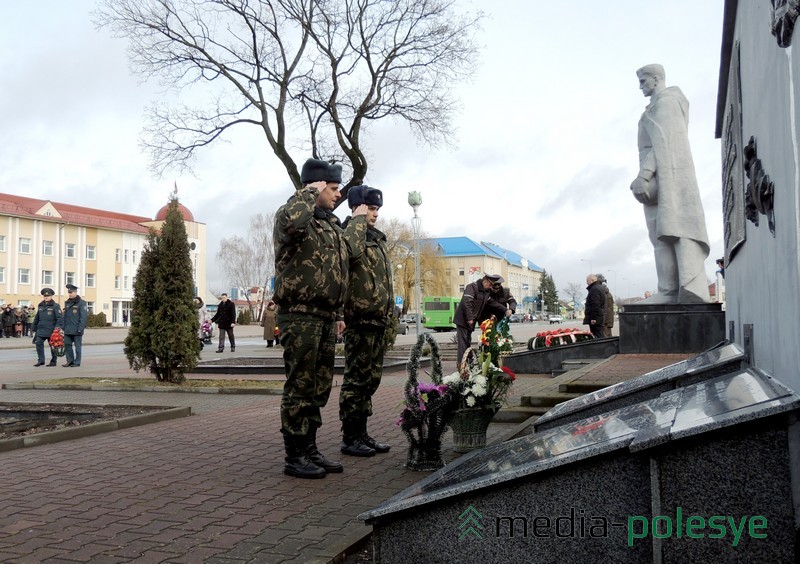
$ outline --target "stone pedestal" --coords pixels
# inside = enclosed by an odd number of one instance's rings
[[[726,339],[725,326],[725,314],[718,302],[706,304],[665,304],[651,305],[637,304],[627,305],[619,312],[619,354],[695,353],[708,349]]]

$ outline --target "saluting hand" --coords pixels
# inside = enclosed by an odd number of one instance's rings
[[[366,204],[362,204],[357,207],[353,210],[352,215],[353,217],[362,216],[366,216],[368,212],[368,207]]]

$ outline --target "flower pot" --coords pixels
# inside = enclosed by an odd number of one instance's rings
[[[475,449],[484,447],[486,444],[486,433],[489,425],[496,412],[495,407],[474,407],[455,410],[451,424],[453,435],[454,451],[461,453],[468,452]]]

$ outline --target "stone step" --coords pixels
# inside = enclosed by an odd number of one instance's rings
[[[559,384],[559,392],[566,393],[579,393],[584,394],[591,393],[609,386],[613,384],[600,382],[584,381],[576,381],[563,384]]]
[[[521,405],[529,407],[552,407],[558,404],[584,395],[581,393],[552,393],[548,394],[539,394],[532,396],[521,396]]]
[[[527,421],[529,418],[541,416],[550,409],[547,407],[537,407],[523,406],[513,406],[505,407],[499,410],[492,420],[493,423],[521,423]]]

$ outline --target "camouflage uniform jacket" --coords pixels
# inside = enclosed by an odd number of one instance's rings
[[[349,261],[363,252],[365,234],[367,229],[366,218],[362,216],[350,222],[346,230],[342,229],[339,220],[335,215],[315,206],[317,192],[315,188],[303,188],[295,193],[276,213],[274,231],[276,289],[272,299],[278,306],[279,313],[303,313],[341,320],[349,272]]]
[[[392,282],[391,264],[385,234],[370,226],[367,231],[365,251],[358,257],[351,258],[350,267],[350,277],[344,311],[345,322],[349,325],[356,322],[385,326],[394,310],[394,294]],[[345,221],[346,226],[350,220]]]

